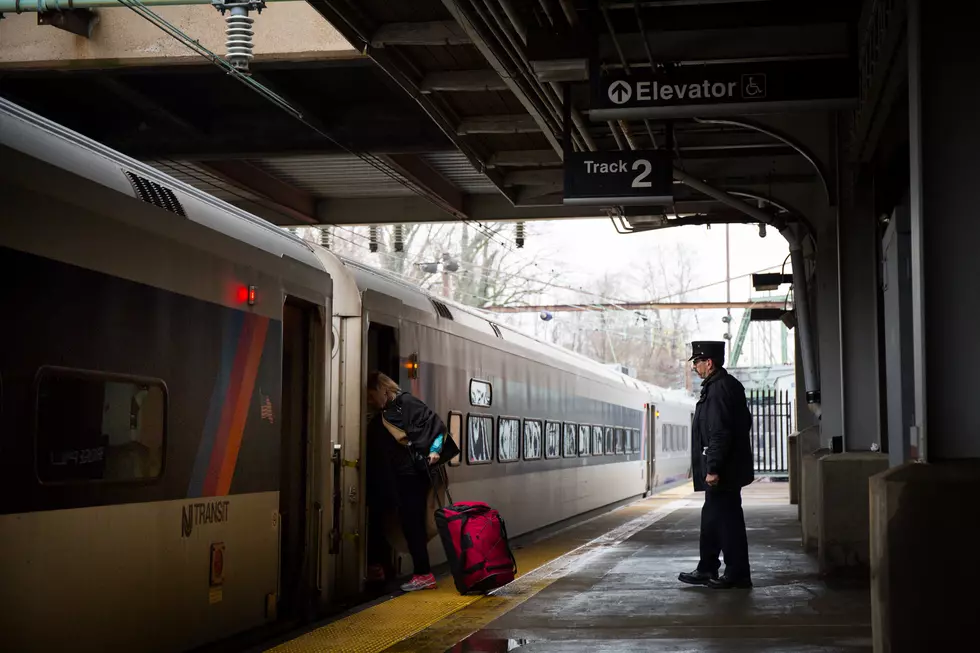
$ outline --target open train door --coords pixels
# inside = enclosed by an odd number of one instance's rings
[[[656,486],[656,419],[658,413],[654,404],[646,404],[644,420],[646,427],[643,437],[644,442],[646,465],[646,490],[645,494],[650,495]]]
[[[322,589],[319,572],[322,539],[323,505],[316,500],[320,466],[316,465],[318,434],[324,430],[327,417],[322,399],[328,379],[323,364],[326,329],[324,312],[319,307],[287,295],[283,308],[282,367],[282,391],[279,510],[277,515],[280,541],[279,555],[280,579],[276,610],[278,618],[289,620],[308,618]]]

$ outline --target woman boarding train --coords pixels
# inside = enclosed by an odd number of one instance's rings
[[[385,517],[392,512],[397,512],[402,533],[413,562],[413,577],[400,588],[405,592],[436,588],[436,581],[431,571],[427,543],[436,533],[434,518],[436,493],[445,487],[444,483],[440,485],[436,469],[459,454],[459,449],[448,433],[442,419],[422,401],[401,389],[390,377],[376,371],[369,375],[367,385],[367,402],[376,412],[369,422],[367,435],[368,441],[367,476],[369,516],[368,578],[372,580],[384,580],[384,561],[387,557],[387,548],[383,539]]]

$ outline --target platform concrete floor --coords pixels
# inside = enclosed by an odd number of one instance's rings
[[[754,586],[752,590],[717,590],[685,585],[677,581],[677,573],[694,569],[698,560],[698,536],[702,494],[694,494],[672,513],[626,540],[602,551],[453,647],[450,651],[552,651],[597,653],[611,651],[669,651],[673,653],[746,652],[815,653],[871,651],[870,598],[867,580],[828,583],[818,576],[815,560],[803,553],[795,507],[788,503],[788,483],[757,482],[743,491]]]

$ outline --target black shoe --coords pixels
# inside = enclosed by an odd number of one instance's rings
[[[709,573],[697,569],[692,572],[683,572],[679,574],[678,579],[682,582],[694,585],[707,585],[712,581],[718,579],[718,572]]]
[[[747,589],[752,588],[752,582],[750,578],[731,578],[726,574],[718,578],[713,578],[707,582],[707,586],[713,589],[732,589],[730,588]]]

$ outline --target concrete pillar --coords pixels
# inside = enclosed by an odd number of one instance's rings
[[[818,552],[820,539],[819,520],[822,504],[821,479],[819,465],[820,460],[825,456],[830,454],[830,450],[824,448],[802,455],[801,500],[800,504],[803,547],[806,552]]]
[[[977,332],[980,321],[980,296],[973,285],[980,276],[980,256],[977,251],[980,226],[977,216],[977,169],[980,164],[980,130],[976,118],[980,113],[980,95],[976,87],[975,33],[950,1],[918,2],[921,7],[921,71],[919,76],[921,115],[921,135],[912,124],[912,140],[920,143],[921,161],[912,160],[912,197],[913,269],[916,256],[916,223],[921,224],[922,308],[925,379],[927,459],[934,461],[980,457],[980,418],[976,398],[976,359],[980,349]],[[950,358],[967,364],[950,363]]]
[[[980,527],[975,500],[980,484],[980,461],[960,461],[936,465],[907,463],[878,474],[870,480],[871,590],[874,653],[917,653],[933,650],[966,650],[975,650],[978,600],[971,590],[980,584],[980,567],[970,560],[970,553],[980,539]],[[962,593],[957,588],[970,588]]]
[[[821,573],[853,572],[866,576],[870,567],[869,552],[870,547],[869,504],[869,478],[889,468],[887,454],[867,452],[848,452],[823,456],[817,460],[819,478],[818,539],[818,562]]]
[[[844,451],[871,451],[874,444],[880,445],[879,360],[877,317],[878,271],[876,266],[878,243],[870,181],[852,179],[851,183],[844,183],[848,190],[840,217],[840,227],[838,241],[840,280],[841,359],[842,367]],[[826,388],[825,396],[831,388]]]
[[[910,443],[926,456],[927,464],[908,463],[880,474],[871,480],[872,621],[875,653],[900,653],[946,647],[971,651],[976,645],[977,599],[953,590],[952,585],[972,591],[980,582],[980,567],[969,560],[969,553],[980,538],[980,512],[975,498],[980,491],[980,417],[976,397],[980,296],[973,287],[980,274],[980,257],[977,252],[980,223],[976,216],[976,173],[980,160],[980,96],[976,84],[974,24],[949,0],[908,0],[909,144],[913,289],[912,298],[913,354],[915,358],[915,424],[926,440],[913,436]]]
[[[817,309],[816,314],[818,351],[818,364],[821,393],[821,443],[828,447],[832,437],[841,435],[843,431],[843,413],[841,379],[841,352],[838,289],[837,229],[833,220],[827,220],[819,231],[815,289]]]

